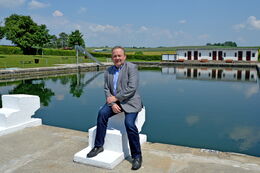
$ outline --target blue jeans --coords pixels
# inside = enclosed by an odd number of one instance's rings
[[[140,145],[139,136],[138,130],[135,124],[135,121],[138,114],[138,112],[136,113],[129,113],[125,112],[125,125],[128,137],[131,154],[132,158],[136,158],[141,157],[141,149]],[[104,145],[104,140],[106,133],[108,119],[117,113],[114,113],[111,107],[106,104],[99,110],[99,111],[97,119],[97,129],[95,141],[95,145],[96,147],[100,147]]]

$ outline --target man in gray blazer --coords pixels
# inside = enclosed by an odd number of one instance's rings
[[[107,69],[104,75],[104,88],[106,99],[106,103],[100,110],[98,114],[97,123],[97,129],[95,141],[95,146],[87,155],[87,157],[93,157],[103,151],[104,140],[106,133],[108,119],[114,115],[121,112],[125,112],[125,125],[129,141],[130,151],[131,149],[131,155],[133,159],[132,165],[132,169],[136,170],[140,168],[142,164],[142,157],[138,130],[135,124],[136,117],[142,108],[142,104],[140,96],[137,91],[139,79],[138,74],[137,66],[129,62],[126,62],[126,57],[124,48],[117,46],[112,49],[112,61],[115,64]]]

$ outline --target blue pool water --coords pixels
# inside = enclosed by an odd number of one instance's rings
[[[144,126],[142,132],[148,136],[148,141],[202,148],[213,149],[223,151],[243,153],[260,157],[260,87],[258,75],[255,69],[214,68],[176,67],[167,67],[159,68],[155,67],[151,68],[140,68],[139,72],[140,80],[139,92],[143,98],[143,102],[146,108],[146,121]],[[78,130],[85,131],[96,124],[96,119],[98,108],[105,103],[103,88],[103,72],[88,72],[84,73],[69,75],[61,77],[57,77],[19,81],[10,83],[1,83],[0,90],[1,94],[16,93],[23,93],[39,95],[41,98],[41,108],[36,113],[35,117],[42,118],[44,124]]]

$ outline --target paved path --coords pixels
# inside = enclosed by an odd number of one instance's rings
[[[72,162],[74,154],[87,146],[87,133],[78,131],[42,125],[44,126],[40,126],[31,128],[27,128],[21,131],[6,135],[0,137],[0,172],[3,173],[83,173],[102,173],[107,172],[112,173],[118,173],[133,172],[130,169],[132,164],[127,160],[125,160],[112,170],[107,170]],[[229,153],[217,152],[178,146],[153,143],[148,143],[143,146],[143,156],[144,160],[142,168],[134,172],[156,173],[230,173],[260,173],[260,158],[249,156]]]

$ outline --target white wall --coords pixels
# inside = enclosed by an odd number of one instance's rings
[[[222,55],[223,59],[224,60],[231,59],[235,61],[238,61],[238,51],[241,51],[239,50],[234,50],[220,49],[218,50],[214,50],[215,51],[217,52],[216,60],[218,60],[218,52],[221,51],[224,53]],[[204,59],[213,60],[213,50],[201,50],[197,50],[195,51],[198,51],[198,60]],[[177,60],[180,59],[188,60],[188,51],[190,51],[192,52],[191,56],[191,60],[194,60],[194,52],[195,50],[179,50],[177,52]],[[258,59],[258,50],[251,49],[253,50],[247,49],[249,50],[241,50],[243,53],[242,61],[246,61],[246,52],[249,51],[251,52],[251,57],[251,61],[257,61]],[[235,58],[235,54],[236,52],[237,56]],[[201,52],[201,58],[199,55]],[[209,53],[211,53],[211,56],[209,56]],[[254,58],[252,55],[255,54]],[[186,52],[186,56],[185,58],[185,54]],[[226,56],[223,55],[226,54]]]

